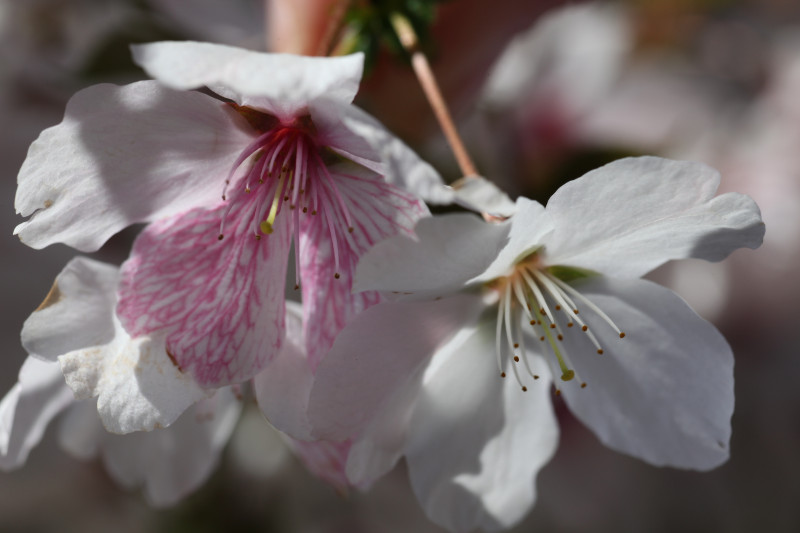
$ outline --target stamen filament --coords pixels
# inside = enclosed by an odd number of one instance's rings
[[[525,270],[519,270],[520,273],[533,293],[535,301],[531,303],[538,303],[538,305],[533,305],[537,316],[537,320],[541,321],[542,319],[540,309],[542,309],[547,317],[551,317],[551,323],[554,323],[554,315],[551,313],[543,295],[537,284]],[[546,330],[549,328],[543,328]]]
[[[539,376],[533,373],[528,357],[528,354],[525,347],[525,342],[524,340],[525,336],[520,330],[520,322],[521,321],[517,320],[514,322],[515,332],[519,340],[519,344],[520,356],[527,372],[534,380],[539,379]],[[515,282],[515,291],[518,285]],[[522,307],[526,309],[526,305]]]
[[[511,325],[513,318],[511,310],[511,284],[510,282],[505,285],[504,295],[502,302],[505,308],[504,312],[505,314],[505,332],[509,350],[513,352],[514,343],[512,338]]]
[[[282,190],[285,182],[286,172],[281,172],[278,183],[275,190],[268,217],[260,223],[260,229],[265,234],[271,234],[273,230],[275,218],[276,217],[282,194]]]
[[[622,339],[625,335],[624,334],[611,319],[598,307],[573,287],[552,275],[548,274],[548,277],[566,291],[584,303],[614,329],[614,330]]]
[[[498,303],[498,311],[496,325],[496,337],[495,339],[496,357],[498,368],[502,376],[505,376],[503,369],[501,350],[501,336],[504,314],[504,306],[502,303],[502,296],[500,301]]]
[[[561,378],[564,381],[569,381],[574,378],[575,372],[568,367],[566,362],[563,357],[561,352],[548,328],[543,328],[547,339],[556,357],[559,366],[562,373]],[[542,320],[542,316],[537,305],[533,310],[538,320]]]

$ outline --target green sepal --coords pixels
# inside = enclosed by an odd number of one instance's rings
[[[566,283],[599,275],[598,273],[591,270],[568,266],[558,265],[546,267],[547,272],[558,279]]]
[[[391,23],[391,15],[397,13],[407,18],[418,37],[420,49],[429,56],[433,48],[430,29],[435,19],[438,4],[448,0],[370,0],[361,2],[353,2],[345,15],[345,31],[348,41],[348,50],[352,52],[360,51],[365,53],[365,72],[369,73],[376,63],[381,48],[385,47],[391,54],[408,59],[408,54],[404,49],[397,36]]]

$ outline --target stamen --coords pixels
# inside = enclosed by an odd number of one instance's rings
[[[286,179],[286,172],[281,172],[279,180],[275,190],[268,217],[260,223],[260,229],[265,234],[272,234],[275,220],[280,204],[280,200]]]
[[[352,224],[349,211],[335,184],[335,183],[327,168],[322,161],[319,154],[314,154],[319,163],[318,166],[322,171],[323,176],[325,176],[336,199],[344,215],[345,220],[348,227],[352,227]]]
[[[511,312],[511,287],[512,283],[506,283],[503,299],[505,317],[505,328],[506,338],[509,348],[514,344],[512,338],[511,325],[514,318]]]
[[[501,351],[501,334],[503,325],[504,311],[504,306],[501,300],[498,304],[498,311],[496,325],[495,352],[497,364],[502,376],[504,376]]]
[[[552,349],[562,373],[561,378],[564,381],[569,381],[574,378],[575,372],[569,368],[560,350],[548,328],[543,328],[548,341]],[[542,319],[538,309],[536,311],[537,319]]]
[[[551,279],[563,289],[584,303],[607,323],[611,326],[614,331],[622,338],[625,336],[613,321],[597,306],[570,285],[547,273],[547,277]]]
[[[536,307],[538,308],[537,315],[537,319],[541,325],[542,316],[553,317],[555,316],[551,313],[544,298],[544,296],[536,283],[531,277],[526,270],[521,270],[519,271],[526,283],[533,293],[538,304]]]
[[[327,202],[322,204],[323,215],[328,226],[334,255],[334,260],[335,272],[334,276],[337,280],[339,277],[339,257],[338,240],[336,237],[334,223],[330,214],[331,207],[327,205]]]
[[[525,348],[524,337],[525,337],[520,330],[520,321],[518,320],[514,323],[517,336],[520,341],[520,352],[522,356],[522,360],[524,365],[527,372],[534,380],[538,379],[538,375],[534,374],[532,370],[529,362],[528,353]],[[515,287],[516,289],[516,282]]]

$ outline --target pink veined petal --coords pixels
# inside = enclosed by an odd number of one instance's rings
[[[378,294],[373,292],[352,294],[353,277],[359,258],[371,247],[383,239],[401,233],[410,234],[417,220],[429,214],[427,207],[417,197],[383,181],[376,175],[347,166],[331,170],[336,188],[350,215],[354,231],[349,234],[343,218],[334,227],[345,236],[337,240],[339,268],[336,267],[329,223],[323,216],[306,217],[300,224],[300,267],[305,319],[304,334],[310,363],[313,370],[330,347],[339,331],[358,313],[380,301]],[[328,213],[339,202],[331,193],[320,199],[320,203],[325,203]]]
[[[181,212],[196,206],[216,203],[221,193],[220,175],[224,175],[250,136],[236,124],[242,120],[228,111],[225,104],[199,93],[174,92],[152,81],[143,81],[120,87],[108,84],[93,86],[77,93],[68,103],[64,120],[59,124],[45,130],[31,146],[19,174],[15,205],[17,213],[31,218],[14,229],[24,243],[38,249],[60,241],[86,252],[96,250],[112,235],[130,224],[154,220]]]
[[[223,239],[218,239],[220,222],[228,206],[223,204],[209,210],[199,209],[149,225],[136,240],[130,259],[123,265],[117,312],[125,327],[134,337],[165,329],[167,336],[167,350],[182,371],[191,373],[202,387],[216,387],[249,379],[261,370],[278,352],[284,333],[284,288],[291,227],[279,218],[272,234],[257,240],[253,234],[248,216],[258,198],[236,204],[226,219],[228,226]]]

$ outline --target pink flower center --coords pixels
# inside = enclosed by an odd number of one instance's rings
[[[301,217],[321,216],[330,233],[336,269],[335,277],[339,278],[339,263],[340,247],[348,244],[353,228],[350,212],[323,157],[326,148],[316,143],[314,126],[306,116],[288,124],[276,123],[255,139],[237,158],[225,182],[222,199],[229,202],[220,222],[219,240],[224,238],[226,224],[232,212],[236,213],[237,225],[243,222],[248,226],[248,232],[257,240],[272,233],[278,217],[289,217],[294,229],[295,249],[298,249],[297,235]]]

